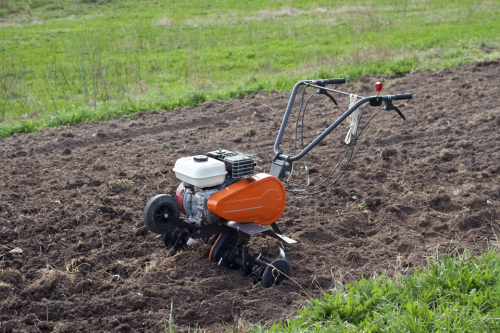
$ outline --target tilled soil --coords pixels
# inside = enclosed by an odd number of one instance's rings
[[[170,258],[160,235],[152,234],[143,226],[142,212],[147,201],[158,193],[173,194],[179,182],[171,170],[177,158],[205,153],[220,148],[256,154],[261,159],[257,171],[268,172],[273,156],[274,141],[290,94],[263,93],[230,102],[206,103],[200,107],[179,109],[173,112],[155,111],[137,114],[134,118],[82,125],[1,139],[0,144],[0,308],[1,332],[77,331],[162,332],[172,323],[174,331],[181,332],[198,327],[200,332],[220,330],[226,324],[235,329],[244,322],[264,323],[296,315],[310,297],[320,295],[339,283],[386,271],[407,273],[426,264],[427,257],[464,248],[475,254],[498,245],[500,188],[500,162],[498,144],[500,136],[500,64],[496,61],[482,61],[456,69],[437,72],[421,72],[395,79],[368,76],[355,83],[337,88],[362,95],[372,94],[373,83],[381,79],[385,84],[384,93],[413,93],[413,100],[396,102],[408,119],[404,121],[393,111],[379,113],[359,139],[352,161],[343,178],[327,191],[315,196],[288,195],[287,209],[278,223],[286,235],[299,241],[298,245],[284,248],[294,270],[294,280],[269,289],[255,287],[239,272],[208,262],[205,249],[187,250]],[[307,156],[313,184],[317,184],[328,174],[345,150],[346,126],[341,126]],[[309,142],[348,108],[347,96],[338,96],[339,108],[324,97],[312,97],[305,119],[305,141]],[[294,119],[290,119],[290,125],[279,150],[292,154]],[[273,258],[277,257],[279,243],[257,237],[252,248],[269,246]],[[293,180],[304,183],[304,170],[298,162]],[[377,109],[366,108],[363,124]],[[22,248],[22,254],[8,253],[15,248]]]

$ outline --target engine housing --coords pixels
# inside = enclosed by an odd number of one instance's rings
[[[182,158],[177,161],[173,170],[179,180],[183,181],[177,188],[175,198],[180,207],[181,213],[187,216],[189,222],[199,225],[205,225],[219,222],[224,219],[217,215],[210,212],[207,203],[210,197],[221,190],[253,174],[255,163],[254,158],[249,155],[240,153],[234,153],[230,151],[219,149],[220,150],[207,153],[207,156],[201,155]]]

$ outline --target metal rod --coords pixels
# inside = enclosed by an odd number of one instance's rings
[[[318,86],[313,84],[309,84],[308,86],[316,88],[323,89],[328,91],[333,92],[340,94],[347,95],[354,95],[349,93],[348,93],[324,87]],[[361,99],[364,98],[363,96],[359,96],[355,95],[358,96],[356,97]]]
[[[277,138],[275,144],[274,149],[274,153],[277,154],[279,153],[279,146],[281,142],[285,129],[295,98],[297,91],[300,86],[308,84],[308,81],[301,81],[297,82],[292,91],[287,107]]]
[[[262,253],[259,253],[258,257],[255,260],[259,262],[263,262],[268,264],[271,263],[271,260],[270,260],[264,256],[263,257]]]

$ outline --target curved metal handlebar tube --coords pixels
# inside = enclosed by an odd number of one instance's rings
[[[372,99],[376,101],[375,105],[380,105],[383,100],[392,105],[392,100],[412,99],[412,94],[405,94],[380,96],[360,97],[357,98],[362,98],[357,102],[342,115],[301,152],[295,156],[288,156],[279,152],[279,146],[283,137],[287,122],[299,87],[304,85],[338,93],[348,95],[350,94],[326,88],[323,87],[327,80],[323,80],[317,85],[318,81],[312,81],[309,80],[297,82],[292,91],[290,98],[274,147],[275,159],[274,157],[269,173],[283,181],[283,178],[290,175],[293,169],[293,162],[302,158],[353,112],[363,104],[372,101]],[[341,79],[328,79],[329,83],[338,80],[336,83],[345,83]],[[390,110],[394,109],[405,119],[401,112],[394,106]],[[384,107],[385,109],[389,110],[388,108]]]
[[[321,134],[312,142],[301,152],[295,156],[291,156],[287,157],[287,156],[279,153],[276,148],[279,148],[279,143],[277,140],[275,147],[275,154],[280,158],[287,158],[287,162],[293,162],[302,158],[303,157],[322,140],[346,118],[360,106],[365,103],[370,101],[371,97],[365,97],[359,101],[352,107],[348,110],[341,116]]]
[[[281,124],[277,139],[276,140],[274,149],[274,153],[277,154],[279,153],[279,146],[281,142],[287,122],[297,93],[298,88],[303,85],[307,85],[310,81],[301,81],[297,82],[292,91],[287,107],[284,117]]]
[[[281,142],[287,122],[297,93],[298,88],[303,85],[309,85],[313,87],[321,88],[323,87],[317,86],[313,83],[321,80],[303,80],[305,81],[300,81],[296,83],[292,91],[287,107],[275,144],[274,150],[275,154],[279,154],[279,145]],[[324,83],[339,83],[337,84],[345,83],[345,79],[341,78],[342,79],[333,79],[323,80],[324,81],[329,81]],[[329,91],[338,92],[330,89],[324,88]]]
[[[290,98],[274,147],[274,151],[276,158],[285,160],[288,162],[293,162],[302,158],[344,120],[353,112],[363,104],[369,101],[376,96],[369,97],[365,97],[358,101],[322,133],[301,152],[295,156],[288,156],[280,153],[279,148],[293,104],[298,88],[303,85],[309,85],[309,81],[300,81],[295,85]],[[413,94],[401,94],[399,95],[394,95],[378,96],[379,99],[386,100],[394,100],[411,99]]]

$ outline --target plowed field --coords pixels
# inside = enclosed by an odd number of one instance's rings
[[[484,61],[441,72],[420,72],[395,79],[367,76],[357,82],[336,88],[362,95],[371,95],[375,80],[384,80],[384,93],[413,93],[413,100],[396,103],[408,119],[404,121],[393,111],[380,113],[360,137],[350,166],[344,176],[331,190],[312,197],[288,195],[287,209],[278,223],[285,234],[299,241],[298,245],[284,249],[294,268],[295,280],[267,289],[253,286],[240,272],[210,263],[202,253],[188,250],[169,258],[160,235],[150,233],[143,225],[142,212],[147,201],[158,193],[173,194],[179,182],[171,170],[177,158],[205,153],[220,148],[257,154],[259,171],[268,172],[273,156],[274,141],[290,94],[263,93],[230,102],[208,102],[197,108],[186,108],[168,112],[157,110],[110,122],[93,123],[9,138],[0,140],[0,308],[1,332],[35,332],[52,330],[58,332],[164,332],[171,314],[174,330],[179,333],[199,326],[199,331],[221,331],[224,323],[234,328],[242,321],[265,323],[295,315],[311,296],[318,295],[338,283],[385,271],[409,272],[426,264],[426,257],[464,247],[475,254],[498,245],[499,224],[500,182],[500,64],[496,61]],[[313,183],[317,184],[333,167],[347,147],[343,141],[347,131],[343,125],[307,156]],[[348,108],[348,97],[341,96],[337,108],[325,97],[313,97],[306,113],[304,131],[307,143]],[[273,257],[277,257],[279,244],[273,240],[257,239],[255,246],[269,246]],[[290,127],[281,149],[284,153],[292,153],[293,132]],[[304,181],[302,165],[297,162],[295,180]],[[367,108],[362,123],[377,110]],[[8,253],[15,248],[21,248],[23,253]]]

